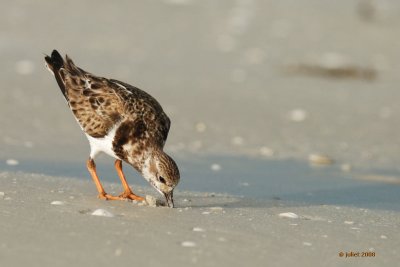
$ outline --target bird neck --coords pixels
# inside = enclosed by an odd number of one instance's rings
[[[161,151],[150,150],[142,154],[141,158],[136,163],[131,163],[135,168],[137,170],[141,173],[144,178],[148,181],[153,178],[154,178],[154,176],[157,172],[157,159],[160,152]],[[161,152],[164,153],[162,150]]]

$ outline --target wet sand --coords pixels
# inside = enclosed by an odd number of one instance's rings
[[[307,205],[276,200],[260,201],[216,194],[176,192],[176,209],[142,206],[128,202],[109,202],[96,199],[94,186],[87,181],[21,173],[2,173],[0,175],[1,198],[0,203],[0,261],[2,266],[103,266],[132,264],[146,266],[291,266],[317,266],[322,263],[326,266],[395,266],[399,260],[400,235],[398,230],[400,219],[399,212],[383,211],[327,205]],[[105,184],[110,193],[119,193],[119,185]],[[99,209],[109,212],[112,217],[91,215]],[[351,257],[339,257],[339,252],[356,253]],[[284,213],[293,212],[298,218],[282,217]],[[151,193],[141,188],[137,188],[141,194]]]
[[[248,198],[267,200],[278,199],[285,201],[304,203],[308,205],[336,205],[360,208],[400,211],[400,177],[395,170],[380,171],[376,170],[362,171],[343,170],[340,164],[331,164],[327,166],[316,166],[306,162],[291,160],[265,160],[243,157],[213,156],[191,156],[190,158],[177,160],[182,178],[177,190],[216,193],[220,193]],[[0,161],[0,169],[11,172],[20,171],[27,173],[46,174],[44,175],[69,177],[86,181],[92,180],[86,168],[84,159],[72,161],[61,161],[57,159],[51,161],[21,161],[15,166],[10,166]],[[113,161],[110,157],[104,156],[96,160],[98,173],[101,180],[112,183],[120,183],[113,165]],[[135,186],[149,187],[148,183],[130,165],[123,163],[124,169],[128,182]],[[158,191],[153,193],[158,195]]]

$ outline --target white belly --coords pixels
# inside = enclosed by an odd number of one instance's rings
[[[117,126],[111,129],[107,135],[101,138],[94,138],[87,134],[86,135],[89,141],[91,149],[90,156],[93,159],[100,153],[102,152],[107,154],[108,155],[117,159],[120,159],[115,153],[112,148],[113,145],[112,145],[117,128],[118,124]]]

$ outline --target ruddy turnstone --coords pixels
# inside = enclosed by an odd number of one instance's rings
[[[180,180],[179,170],[174,160],[163,151],[170,127],[170,121],[160,105],[152,96],[142,90],[121,81],[96,76],[76,66],[67,55],[65,59],[54,49],[51,55],[45,57],[46,66],[54,76],[65,98],[77,121],[89,140],[91,150],[87,165],[88,170],[98,190],[99,198],[109,200],[118,200],[129,199],[143,201],[143,198],[133,193],[127,182],[122,169],[122,160],[131,165],[159,192],[165,196],[167,205],[173,208],[173,190]],[[106,193],[96,172],[95,158],[101,151],[115,158],[115,168],[125,191],[117,197]]]

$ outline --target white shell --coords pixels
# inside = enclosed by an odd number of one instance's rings
[[[185,241],[181,243],[181,246],[186,247],[195,247],[196,245],[196,243],[192,241]]]
[[[14,159],[7,159],[6,162],[7,165],[11,166],[15,166],[19,164],[19,161]]]
[[[115,215],[110,212],[106,210],[102,209],[96,209],[91,215],[97,216],[110,217],[115,217],[113,216]]]
[[[54,205],[63,205],[66,203],[62,201],[53,201],[49,204]]]
[[[279,217],[284,218],[298,219],[299,217],[300,216],[296,214],[291,212],[287,212],[285,213],[281,213],[280,212]]]

